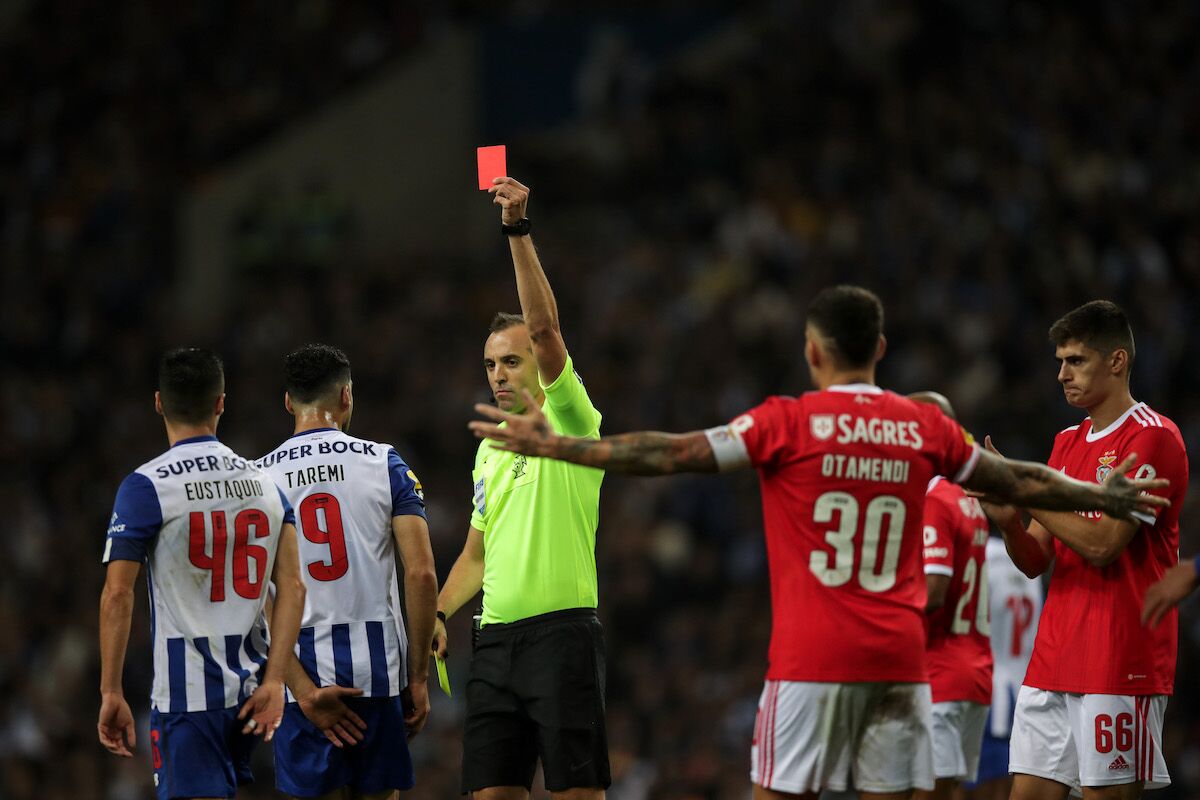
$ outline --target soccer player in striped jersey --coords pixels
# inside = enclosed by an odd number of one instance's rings
[[[193,347],[168,351],[160,362],[156,409],[164,418],[170,449],[128,475],[118,490],[103,557],[108,569],[100,609],[101,688],[102,702],[98,724],[99,741],[111,752],[128,758],[135,744],[134,722],[122,690],[122,674],[132,613],[133,584],[143,563],[148,568],[154,665],[150,740],[158,799],[234,797],[238,785],[253,780],[248,763],[258,734],[270,740],[283,714],[285,672],[296,640],[305,592],[300,579],[292,508],[268,475],[215,439],[216,427],[225,405],[223,366],[215,353]],[[268,630],[263,612],[268,581],[275,584],[276,596]]]
[[[1109,301],[1092,301],[1066,314],[1051,327],[1064,397],[1071,406],[1087,410],[1088,419],[1057,434],[1048,465],[1072,478],[1101,483],[1137,455],[1129,469],[1137,478],[1168,478],[1169,486],[1154,492],[1172,500],[1169,507],[1140,509],[1128,520],[1101,513],[1080,514],[1028,509],[1032,519],[1027,529],[1017,507],[984,504],[1001,531],[1014,562],[1030,578],[1053,570],[1028,670],[1018,695],[1010,751],[1010,769],[1014,774],[1012,797],[1018,800],[1065,800],[1073,790],[1088,800],[1138,798],[1144,789],[1166,786],[1170,780],[1162,750],[1162,728],[1167,699],[1173,689],[1177,643],[1177,613],[1171,610],[1153,631],[1142,626],[1139,612],[1145,592],[1178,562],[1179,516],[1188,484],[1188,459],[1179,429],[1172,421],[1132,398],[1129,380],[1135,354],[1133,334],[1124,311]]]
[[[414,775],[406,740],[422,730],[429,708],[427,685],[437,586],[421,486],[414,473],[391,446],[353,437],[346,433],[354,409],[350,364],[344,352],[327,345],[310,343],[285,358],[285,406],[294,417],[294,435],[257,462],[274,478],[296,510],[301,570],[307,593],[297,650],[286,679],[292,695],[275,743],[277,787],[295,797],[316,797],[340,790],[348,797],[383,797],[413,786]],[[400,603],[397,558],[403,564],[406,605],[411,638],[407,636]]]

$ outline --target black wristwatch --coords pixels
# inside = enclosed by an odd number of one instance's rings
[[[447,621],[447,618],[445,612],[441,610],[436,610],[436,616],[444,625]]]
[[[507,225],[502,223],[501,228],[502,234],[506,236],[529,236],[531,229],[531,224],[529,218],[523,218],[513,225]]]

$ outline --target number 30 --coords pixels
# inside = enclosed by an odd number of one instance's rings
[[[860,567],[858,571],[858,583],[869,592],[886,592],[895,585],[903,527],[906,511],[904,504],[898,497],[882,495],[874,498],[867,504],[863,521]],[[848,493],[835,491],[822,494],[814,505],[814,522],[830,523],[835,512],[839,513],[838,529],[826,531],[825,539],[834,549],[832,556],[824,550],[814,550],[810,556],[810,568],[816,578],[826,586],[837,587],[848,583],[853,572],[854,554],[854,541],[859,519],[859,505],[857,500]],[[885,516],[888,521],[884,544],[884,552],[878,573],[875,569]]]

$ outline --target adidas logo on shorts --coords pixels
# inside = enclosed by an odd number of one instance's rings
[[[1108,770],[1113,771],[1126,770],[1130,769],[1130,766],[1126,760],[1120,754],[1108,765]]]

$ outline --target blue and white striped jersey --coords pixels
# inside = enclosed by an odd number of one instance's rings
[[[364,696],[385,697],[397,695],[407,684],[407,639],[400,604],[392,517],[407,515],[426,516],[419,480],[391,446],[352,437],[334,428],[323,428],[297,434],[255,463],[267,470],[296,510],[301,572],[307,589],[304,614],[296,652],[309,677],[319,686],[336,685],[363,689]]]
[[[139,467],[123,481],[118,491],[102,561],[128,560],[146,564],[150,595],[154,673],[151,701],[154,708],[167,713],[226,709],[241,704],[257,687],[268,651],[268,635],[263,609],[283,524],[295,521],[289,503],[265,471],[239,456],[211,435],[181,440],[157,458]]]

